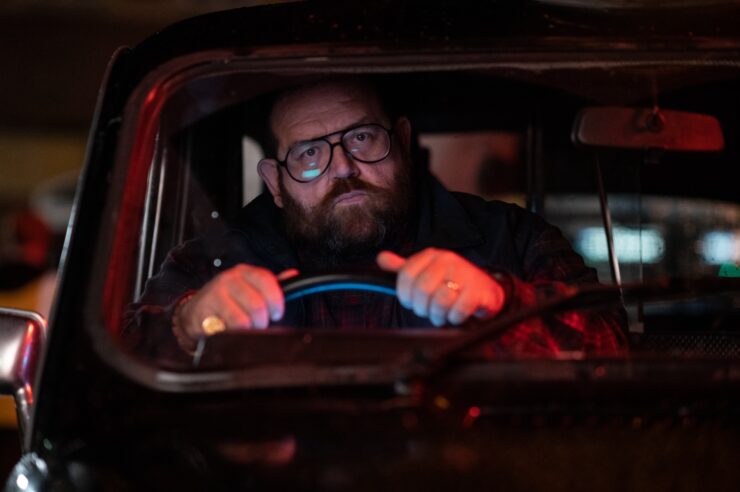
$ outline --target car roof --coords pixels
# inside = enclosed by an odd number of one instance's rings
[[[589,49],[607,48],[632,51],[651,47],[655,49],[709,48],[734,49],[740,47],[740,27],[736,21],[740,6],[739,2],[715,2],[711,5],[693,5],[689,2],[673,2],[670,8],[604,8],[605,2],[596,2],[597,8],[582,8],[587,2],[577,2],[579,7],[567,6],[573,2],[526,2],[507,0],[477,2],[468,0],[429,2],[415,0],[406,2],[386,1],[363,4],[333,0],[324,0],[243,8],[203,15],[176,23],[144,41],[136,50],[155,60],[169,58],[194,51],[239,46],[247,49],[261,46],[324,43],[359,43],[397,50],[403,46],[422,51],[431,46],[468,47],[497,44],[522,52],[539,48],[548,50]]]

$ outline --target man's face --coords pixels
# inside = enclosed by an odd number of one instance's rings
[[[394,234],[406,222],[411,197],[410,168],[407,156],[409,127],[407,120],[403,119],[394,127],[390,154],[380,162],[368,164],[355,161],[338,145],[334,147],[330,167],[320,177],[308,183],[301,183],[292,179],[284,169],[274,168],[275,183],[271,185],[272,170],[260,170],[275,198],[276,204],[284,209],[287,234],[295,242],[328,249],[327,253],[343,256],[368,253],[386,242],[389,234]],[[377,123],[387,128],[393,125],[383,113],[375,97],[363,89],[351,85],[327,84],[289,95],[280,101],[273,110],[272,129],[278,144],[278,157],[284,158],[289,149],[296,143],[343,131],[363,123]],[[340,135],[334,135],[329,139],[333,143],[339,140]]]

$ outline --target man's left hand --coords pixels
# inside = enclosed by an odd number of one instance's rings
[[[390,251],[382,251],[377,258],[378,265],[384,270],[398,273],[396,290],[399,301],[406,309],[412,309],[417,316],[428,318],[436,327],[447,323],[458,325],[466,321],[472,316],[483,319],[491,318],[500,312],[505,302],[503,288],[493,277],[454,252],[448,250],[428,248],[406,259]]]

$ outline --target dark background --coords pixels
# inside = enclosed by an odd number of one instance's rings
[[[86,141],[99,87],[108,61],[118,46],[134,46],[160,29],[178,20],[207,12],[273,1],[215,0],[0,0],[0,263],[10,261],[12,236],[8,219],[20,209],[33,207],[31,199],[47,181],[63,175],[73,186],[76,174],[83,164]],[[0,404],[0,482],[19,458],[18,436],[14,424],[12,399],[4,397]],[[7,302],[0,302],[5,307],[35,308],[27,305],[8,306]],[[56,230],[54,234],[63,235],[63,231]]]
[[[237,0],[3,0],[0,4],[0,144],[0,204],[22,201],[40,180],[67,170],[79,168],[99,86],[108,61],[115,49],[121,46],[133,46],[158,30],[178,20],[205,12],[265,2]]]

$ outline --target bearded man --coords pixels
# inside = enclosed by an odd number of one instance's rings
[[[568,284],[597,282],[594,270],[587,268],[557,229],[518,207],[445,190],[428,172],[415,169],[411,157],[411,121],[390,114],[376,90],[363,80],[328,80],[282,93],[271,108],[270,127],[274,140],[275,156],[261,160],[257,169],[268,190],[245,207],[233,227],[223,237],[190,241],[172,251],[159,273],[148,282],[141,299],[133,307],[126,335],[154,351],[167,341],[147,334],[144,318],[152,314],[171,320],[167,333],[186,354],[194,350],[201,337],[225,330],[265,329],[273,322],[297,326],[350,328],[431,327],[491,318],[506,310],[523,307]],[[563,349],[610,355],[624,348],[624,312],[620,311],[552,317],[547,324],[534,320],[511,330],[496,343],[503,353],[551,355]],[[285,300],[278,281],[299,273],[338,268],[380,269],[397,273],[397,298],[376,294],[328,293],[304,299],[299,310],[285,318]]]

